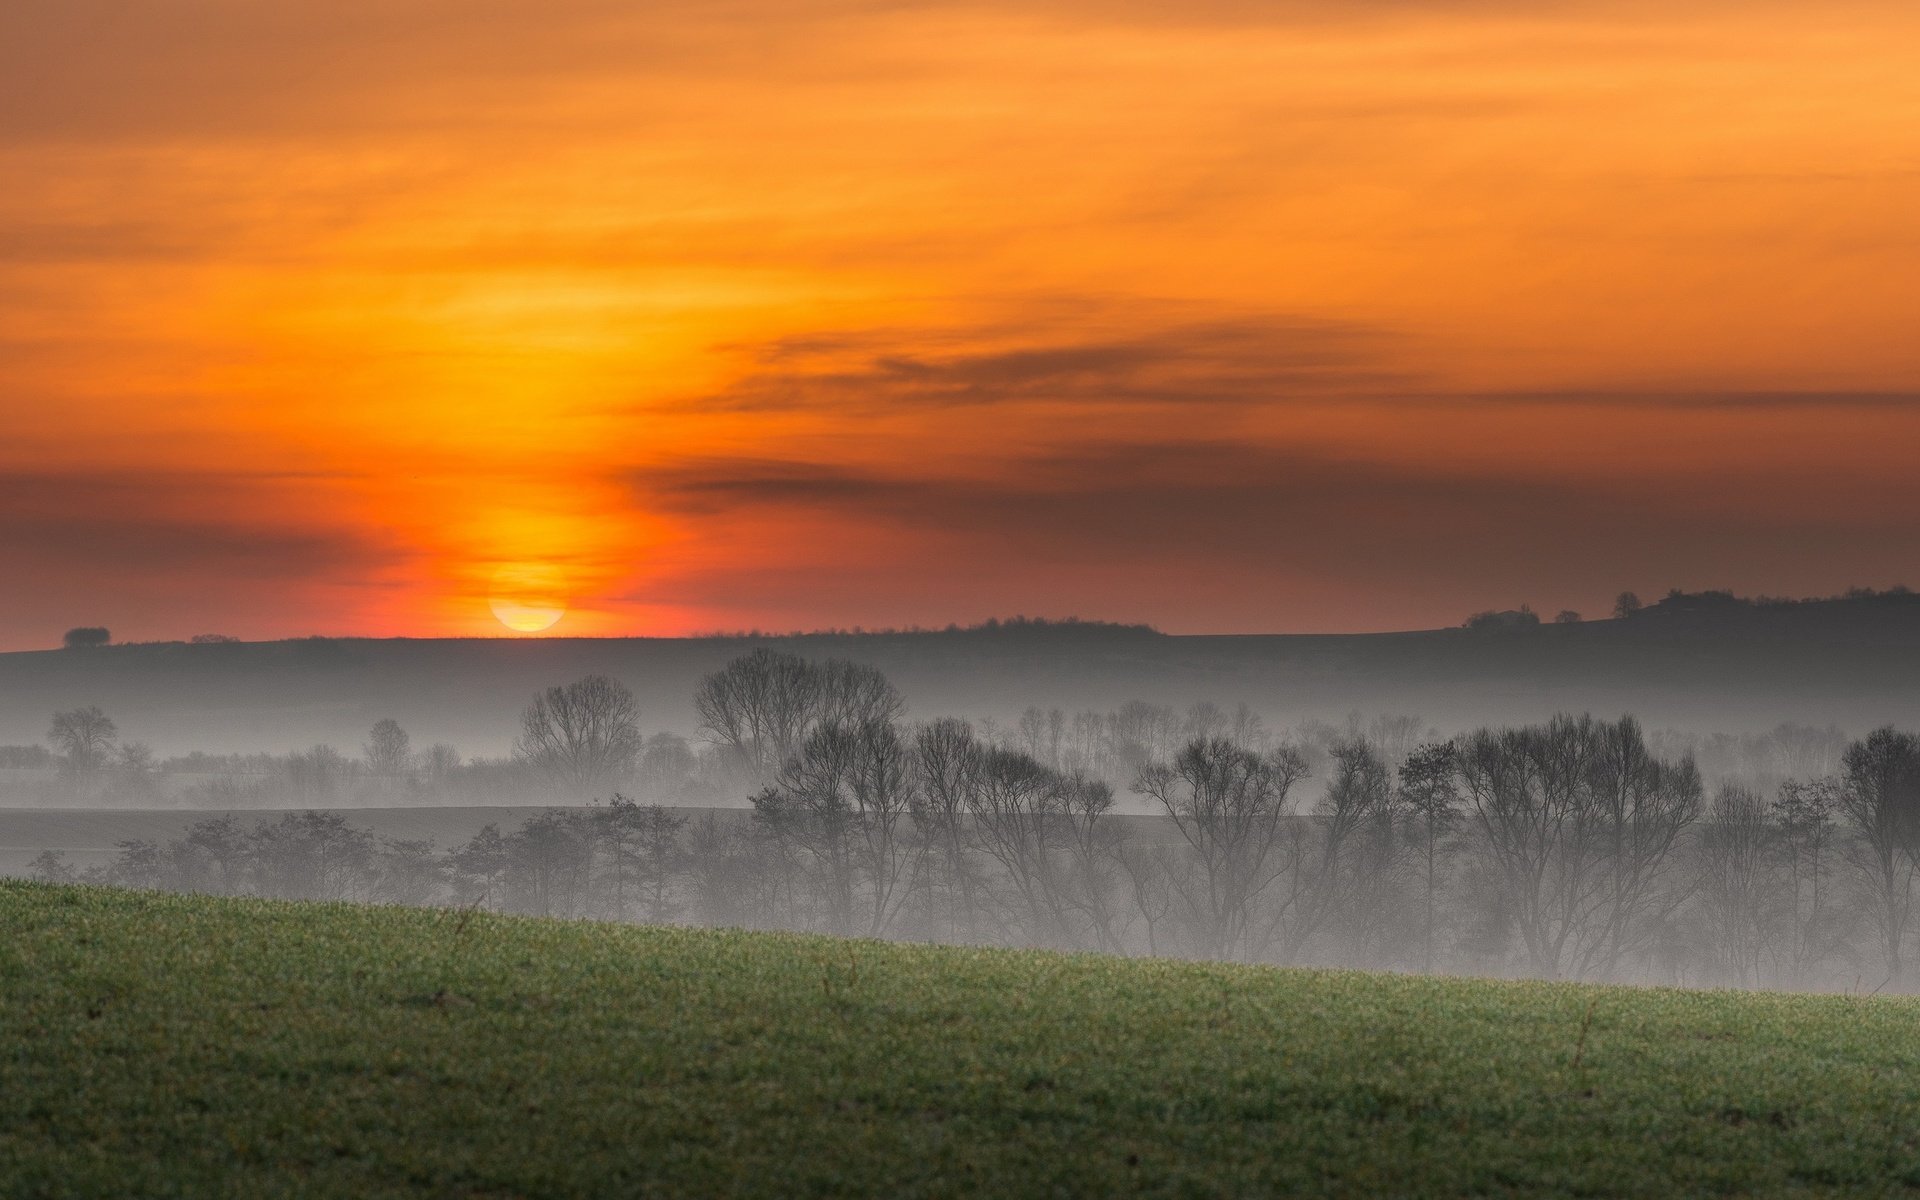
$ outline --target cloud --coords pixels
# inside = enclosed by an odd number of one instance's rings
[[[1416,378],[1395,369],[1385,359],[1396,338],[1383,327],[1290,315],[1179,323],[1130,331],[1041,338],[1010,331],[1005,325],[926,331],[867,331],[803,335],[735,349],[751,366],[733,385],[692,402],[700,410],[755,411],[814,408],[833,410],[935,408],[1013,404],[1162,406],[1231,405],[1270,402],[1307,392],[1317,395],[1412,385]]]
[[[733,384],[688,402],[693,410],[746,413],[808,410],[851,413],[1002,405],[1111,406],[1178,409],[1199,406],[1251,407],[1295,400],[1355,399],[1376,403],[1468,409],[1590,407],[1642,410],[1746,410],[1901,409],[1920,407],[1920,392],[1905,390],[1760,388],[1578,387],[1489,390],[1435,388],[1431,377],[1407,365],[1415,339],[1384,325],[1300,316],[1240,316],[1169,323],[1152,301],[1126,306],[1036,301],[1027,320],[928,330],[815,331],[756,344],[720,347],[744,366]],[[1100,332],[1100,324],[1133,327],[1128,332]],[[1053,336],[1035,336],[1034,329],[1057,330]]]
[[[1899,410],[1920,408],[1920,391],[1899,390],[1741,389],[1595,389],[1429,392],[1408,392],[1392,397],[1407,403],[1435,404],[1450,407],[1599,407],[1625,410],[1696,411],[1814,411],[1826,409],[1882,409]]]
[[[338,480],[337,476],[274,473],[114,472],[88,470],[57,473],[0,472],[0,552],[16,575],[71,579],[96,574],[124,579],[131,572],[193,581],[330,579],[374,572],[395,562],[401,553],[374,530],[315,519],[311,510],[325,505],[307,492],[310,485]]]
[[[1742,504],[1717,503],[1726,480],[1557,479],[1541,474],[1460,474],[1437,462],[1369,462],[1274,446],[1212,441],[1165,444],[1109,443],[1018,457],[992,476],[961,477],[755,458],[697,458],[635,476],[643,502],[714,532],[779,521],[772,561],[743,574],[724,561],[661,581],[651,594],[751,612],[755,574],[782,579],[777,595],[880,620],[863,596],[913,599],[912,614],[939,617],[943,595],[968,600],[982,613],[1012,604],[1115,616],[1174,613],[1212,626],[1357,628],[1431,621],[1435,605],[1558,604],[1631,586],[1715,586],[1714,580],[1778,590],[1784,561],[1815,590],[1871,561],[1897,561],[1920,550],[1920,526],[1910,502],[1875,522],[1790,487],[1773,497],[1742,490]],[[886,573],[861,584],[877,556],[866,530],[886,534]],[[1343,602],[1367,615],[1340,615]]]

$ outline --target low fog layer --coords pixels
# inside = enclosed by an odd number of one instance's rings
[[[1634,717],[1544,714],[1532,721],[1445,732],[1412,715],[1274,725],[1250,705],[1130,703],[1108,711],[1026,707],[1015,720],[910,719],[904,694],[874,665],[761,648],[738,654],[698,681],[690,698],[700,739],[642,732],[638,697],[617,679],[597,674],[541,689],[520,709],[511,756],[472,763],[446,744],[419,750],[398,720],[377,721],[354,757],[325,747],[286,756],[202,757],[203,781],[169,794],[166,773],[95,705],[55,713],[37,787],[65,806],[0,813],[0,840],[34,877],[225,893],[483,907],[533,914],[812,930],[847,935],[1538,977],[1822,988],[1907,988],[1914,876],[1920,864],[1920,739],[1887,727],[1853,738],[1838,728],[1786,724],[1760,735],[1649,734]],[[100,804],[138,800],[214,811],[133,814],[117,830]],[[532,808],[444,808],[485,793]],[[312,808],[247,814],[293,800]]]
[[[1195,703],[1246,704],[1275,726],[1343,721],[1348,713],[1418,713],[1441,730],[1526,721],[1554,711],[1635,712],[1649,728],[1753,734],[1786,722],[1861,731],[1886,721],[1920,725],[1920,598],[1897,595],[1794,605],[1727,604],[1705,594],[1651,605],[1631,619],[1513,625],[1492,619],[1472,628],[1385,635],[1180,637],[1120,626],[1026,623],[952,632],[687,639],[401,640],[306,639],[273,643],[115,645],[0,655],[0,744],[41,744],[52,712],[96,704],[113,717],[126,739],[149,746],[162,758],[193,753],[285,753],[327,744],[350,752],[380,719],[398,720],[421,746],[445,743],[466,757],[506,755],[530,694],[590,674],[606,675],[634,691],[645,730],[698,738],[700,721],[691,701],[701,678],[753,646],[873,664],[902,690],[916,719],[950,715],[1012,723],[1024,710],[1113,711],[1134,700],[1184,710]]]

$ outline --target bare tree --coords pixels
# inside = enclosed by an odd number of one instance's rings
[[[249,836],[249,857],[255,873],[255,888],[262,894],[281,897],[336,900],[365,897],[372,882],[373,836],[369,831],[352,826],[341,813],[310,811],[286,814],[276,821],[258,823]]]
[[[1849,854],[1869,896],[1869,910],[1880,932],[1890,981],[1899,986],[1905,979],[1904,942],[1911,918],[1916,855],[1920,850],[1920,739],[1886,726],[1849,745],[1843,757],[1839,800],[1842,813],[1859,837]]]
[[[1585,782],[1599,822],[1607,865],[1590,919],[1597,919],[1599,936],[1580,939],[1579,976],[1611,973],[1623,955],[1643,948],[1685,896],[1685,888],[1672,885],[1673,851],[1682,833],[1698,816],[1704,797],[1698,769],[1690,756],[1670,762],[1651,755],[1638,722],[1630,716],[1613,723],[1582,721],[1590,764]]]
[[[373,870],[375,874],[372,895],[381,902],[417,906],[430,903],[439,894],[450,869],[437,852],[432,839],[403,839],[381,838],[374,854]]]
[[[98,706],[91,705],[54,714],[48,735],[49,740],[63,757],[62,768],[69,771],[81,773],[97,771],[107,764],[117,730],[115,724]]]
[[[1174,909],[1176,898],[1172,880],[1179,867],[1177,851],[1161,842],[1142,843],[1130,840],[1121,844],[1117,850],[1117,859],[1128,880],[1129,890],[1135,909],[1144,923],[1148,954],[1162,954],[1161,933]]]
[[[1292,787],[1307,773],[1304,762],[1289,749],[1264,757],[1222,738],[1191,741],[1170,763],[1149,764],[1137,775],[1133,790],[1151,800],[1171,819],[1194,854],[1198,870],[1193,878],[1175,878],[1174,887],[1209,956],[1224,958],[1249,957],[1258,947],[1255,902],[1277,873],[1272,853],[1281,835]]]
[[[149,745],[137,743],[122,743],[112,757],[108,794],[120,802],[148,802],[157,798],[161,791],[160,769],[155,753]]]
[[[904,715],[905,703],[901,695],[877,668],[840,659],[827,659],[813,667],[818,683],[812,721],[815,726],[835,724],[850,728],[873,725],[889,725]]]
[[[371,729],[368,743],[362,748],[369,771],[378,777],[393,778],[406,774],[410,760],[410,737],[393,718],[384,718],[375,723]]]
[[[757,817],[811,857],[825,894],[829,926],[832,932],[879,936],[889,930],[906,899],[913,866],[922,848],[907,836],[907,816],[919,804],[908,746],[890,721],[866,720],[852,726],[830,721],[814,731],[782,770],[776,784],[752,798]]]
[[[1778,846],[1786,861],[1788,880],[1789,943],[1784,954],[1793,984],[1804,984],[1812,971],[1836,950],[1838,915],[1832,903],[1827,860],[1835,832],[1834,815],[1839,805],[1839,783],[1833,776],[1804,781],[1789,780],[1782,784],[1773,802],[1772,818],[1779,831]]]
[[[1030,706],[1021,713],[1015,733],[1024,752],[1054,769],[1060,769],[1066,722],[1065,713],[1057,707],[1045,711],[1035,706]]]
[[[548,809],[525,821],[520,828],[501,840],[505,860],[501,871],[510,909],[540,915],[580,916],[585,911],[597,848],[597,829],[589,813]]]
[[[1190,706],[1183,721],[1182,734],[1188,740],[1201,740],[1227,736],[1232,722],[1228,714],[1212,701],[1199,701]]]
[[[1475,733],[1457,741],[1456,774],[1481,832],[1481,840],[1534,974],[1554,979],[1607,973],[1628,950],[1639,948],[1682,897],[1666,886],[1675,841],[1698,812],[1701,784],[1691,758],[1669,763],[1648,754],[1638,727],[1630,718],[1613,725],[1559,715],[1544,726]]]
[[[804,738],[815,709],[818,681],[811,664],[802,658],[762,647],[735,659],[704,679],[695,695],[695,707],[706,733],[752,780],[764,783],[771,779]]]
[[[1020,752],[995,746],[981,747],[976,785],[969,797],[971,824],[978,847],[1001,868],[1001,920],[1006,931],[1018,933],[1027,944],[1066,947],[1096,945],[1099,935],[1090,919],[1092,903],[1079,889],[1086,882],[1075,870],[1076,843],[1090,833],[1084,826],[1097,822],[1103,810],[1075,809],[1074,782]]]
[[[631,690],[604,675],[590,675],[568,685],[552,687],[538,694],[522,715],[522,733],[514,748],[517,757],[549,775],[574,796],[585,797],[612,790],[614,784],[631,771],[642,744],[637,722],[637,704]]]
[[[1244,702],[1237,704],[1231,719],[1228,736],[1238,744],[1258,752],[1264,752],[1271,739],[1263,717]]]
[[[657,805],[641,805],[617,792],[604,807],[593,812],[600,826],[597,841],[604,862],[602,886],[611,890],[610,912],[619,920],[636,911],[647,921],[658,922],[668,920],[679,912],[674,897],[674,877],[679,873],[681,857],[677,845],[679,831],[687,820]]]
[[[1116,883],[1124,834],[1106,818],[1114,803],[1113,789],[1106,782],[1079,774],[1061,775],[1057,789],[1059,816],[1066,837],[1068,874],[1066,901],[1079,916],[1082,941],[1111,954],[1125,950],[1117,928]]]
[[[1738,786],[1724,786],[1717,794],[1699,831],[1701,879],[1698,891],[1712,936],[1714,955],[1720,960],[1727,980],[1740,987],[1752,986],[1758,982],[1771,923],[1774,894],[1767,873],[1776,834],[1765,803],[1758,794]]]
[[[250,849],[247,834],[232,813],[199,821],[188,828],[185,843],[212,865],[215,876],[210,881],[216,890],[225,894],[236,894],[241,890]]]
[[[454,746],[444,743],[435,743],[428,748],[424,755],[424,772],[427,780],[434,787],[445,788],[461,765],[461,756]]]
[[[1102,773],[1116,772],[1135,777],[1150,764],[1171,758],[1180,747],[1180,719],[1172,708],[1133,699],[1108,716],[1105,756]]]
[[[508,846],[497,825],[488,822],[463,846],[450,852],[449,861],[455,882],[455,899],[464,904],[484,905],[495,910],[501,908],[502,895],[501,882],[507,867],[509,856]]]
[[[1340,960],[1363,965],[1381,965],[1388,940],[1397,926],[1394,912],[1403,864],[1389,771],[1381,755],[1369,740],[1355,739],[1334,746],[1328,789],[1318,809],[1326,846],[1327,915],[1342,942]]]
[[[756,783],[769,783],[812,731],[829,722],[853,726],[871,721],[892,722],[904,711],[904,701],[882,674],[873,667],[837,660],[818,663],[761,646],[704,678],[694,699],[704,732],[723,752],[729,762]]]
[[[1399,771],[1399,802],[1416,837],[1421,866],[1423,897],[1422,970],[1432,970],[1435,950],[1436,899],[1443,862],[1439,853],[1443,841],[1459,823],[1461,799],[1455,780],[1455,752],[1451,743],[1431,743],[1415,748]]]
[[[972,850],[969,815],[980,788],[985,749],[973,736],[970,728],[958,719],[944,718],[919,728],[914,737],[914,763],[918,778],[914,828],[926,847],[927,885],[924,890],[934,919],[943,916],[949,940],[979,938],[981,881]]]

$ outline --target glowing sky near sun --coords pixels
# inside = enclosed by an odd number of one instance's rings
[[[1792,594],[1920,578],[1920,10],[1909,4],[1449,0],[1137,3],[505,3],[488,0],[12,0],[0,26],[0,649],[44,645],[83,622],[126,636],[505,633],[500,606],[563,635],[926,623],[1026,612],[1150,621],[1170,630],[1369,629],[1445,625],[1480,607],[1602,608],[1619,588],[1710,587]]]

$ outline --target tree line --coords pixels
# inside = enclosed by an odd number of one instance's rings
[[[203,821],[168,843],[128,842],[93,877],[120,884],[254,894],[474,906],[535,914],[809,930],[863,936],[1538,977],[1827,988],[1911,986],[1915,875],[1920,871],[1920,737],[1888,728],[1833,746],[1805,737],[1789,763],[1821,768],[1762,789],[1731,782],[1710,790],[1692,753],[1666,750],[1633,720],[1570,716],[1440,738],[1410,719],[1384,719],[1276,739],[1249,712],[1126,706],[1084,737],[1065,714],[1034,709],[1005,729],[948,718],[910,724],[899,692],[873,667],[759,649],[705,678],[695,699],[708,762],[750,798],[747,811],[692,815],[611,792],[587,808],[545,810],[506,832],[491,824],[459,846],[378,838],[337,812],[297,812],[244,824],[232,814]],[[592,677],[539,693],[523,713],[516,760],[587,790],[607,786],[645,752],[630,694],[610,679]],[[43,855],[34,868],[45,879],[75,876],[59,855]]]

